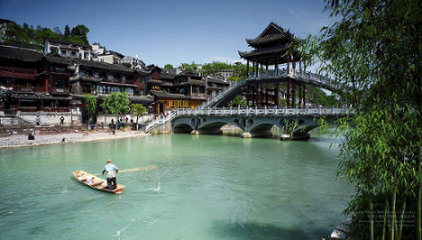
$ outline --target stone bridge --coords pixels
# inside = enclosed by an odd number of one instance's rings
[[[341,108],[309,108],[305,109],[287,108],[278,109],[256,108],[247,108],[227,109],[224,108],[220,109],[202,109],[188,110],[182,109],[172,113],[167,119],[162,119],[161,124],[171,121],[172,132],[179,133],[206,134],[218,134],[222,132],[221,127],[227,124],[231,124],[237,127],[243,131],[242,137],[262,137],[271,135],[271,127],[276,126],[285,131],[281,139],[304,139],[309,138],[309,131],[319,126],[319,119],[324,118],[329,122],[348,114],[353,114],[352,110]],[[146,131],[153,129],[147,127]]]

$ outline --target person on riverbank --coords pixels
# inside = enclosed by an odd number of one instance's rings
[[[64,124],[64,118],[63,114],[60,118],[60,125],[63,126]]]
[[[118,168],[113,164],[112,164],[110,159],[108,159],[103,171],[102,170],[102,174],[106,173],[107,177],[107,188],[110,190],[115,189],[117,186],[116,177],[116,173],[118,173]]]

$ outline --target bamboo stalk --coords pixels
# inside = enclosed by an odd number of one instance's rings
[[[391,233],[390,238],[391,240],[395,240],[395,226],[396,222],[395,224],[396,218],[395,214],[396,197],[396,188],[394,188],[394,190],[392,202],[392,214],[391,229]]]
[[[383,227],[382,240],[385,240],[386,235],[387,221],[388,221],[387,217],[387,215],[389,219],[389,203],[387,198],[386,200],[386,205],[384,217],[384,223]]]
[[[374,240],[374,223],[373,204],[372,197],[370,197],[370,240]]]
[[[422,156],[421,152],[421,148],[419,148],[417,152],[418,153],[417,157],[417,161],[419,176],[419,186],[417,198],[417,231],[417,240],[422,240],[422,222],[421,218],[422,198],[422,166],[421,160]]]
[[[400,225],[398,235],[398,239],[400,240],[402,237],[403,224],[405,211],[406,207],[406,201],[404,201],[402,209],[402,212],[400,221]]]

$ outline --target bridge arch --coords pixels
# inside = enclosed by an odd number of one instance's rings
[[[226,118],[218,118],[212,119],[214,118],[209,119],[207,118],[206,120],[201,122],[198,126],[197,130],[201,133],[206,134],[217,134],[222,133],[221,127],[225,126],[223,125],[231,124],[241,129],[241,130],[245,130],[242,124],[242,121],[238,119]]]

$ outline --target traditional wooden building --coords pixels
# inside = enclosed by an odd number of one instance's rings
[[[86,60],[91,60],[92,58],[91,47],[86,45],[68,42],[66,41],[54,39],[45,39],[44,42],[44,54],[58,54],[63,57],[74,58],[76,58]]]
[[[205,79],[206,87],[207,99],[209,99],[219,94],[226,88],[230,86],[230,83],[218,78],[210,76],[206,76]]]
[[[6,113],[16,113],[17,111],[26,112],[47,111],[62,112],[70,112],[69,106],[71,102],[69,78],[70,74],[67,68],[68,61],[52,57],[46,57],[42,54],[36,51],[7,46],[0,46],[0,109]]]
[[[84,95],[87,94],[96,95],[101,104],[103,98],[114,92],[126,92],[131,103],[140,103],[147,107],[152,103],[153,99],[145,95],[145,77],[149,73],[139,70],[134,70],[119,64],[111,64],[102,62],[90,61],[86,61],[74,58],[72,67],[75,74],[71,77],[72,91],[72,96],[76,103],[81,106],[84,101]],[[105,112],[99,107],[97,112],[102,113]],[[84,111],[83,120],[87,120],[87,116]]]
[[[279,93],[285,93],[285,101],[287,106],[305,106],[305,85],[296,81],[292,78],[280,78],[282,74],[294,75],[298,69],[302,69],[301,56],[296,49],[299,42],[294,35],[272,22],[271,22],[258,37],[251,39],[246,39],[246,43],[255,50],[247,52],[239,51],[239,55],[247,61],[247,89],[245,93],[248,105],[265,106],[279,105],[281,97]],[[298,105],[295,104],[296,96],[300,96]],[[299,63],[298,68],[296,63]]]
[[[153,112],[158,113],[166,113],[166,111],[178,108],[190,108],[192,109],[202,104],[207,98],[206,87],[206,83],[198,73],[189,72],[185,72],[178,74],[174,74],[164,69],[155,66],[151,66],[149,75],[147,78],[147,92],[154,96],[154,103]]]

